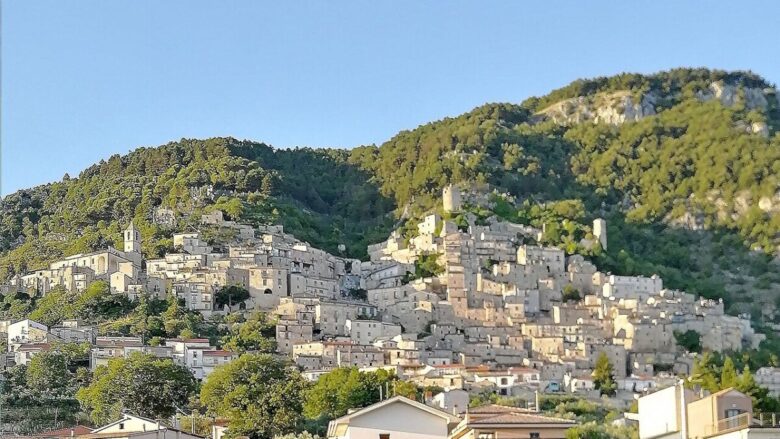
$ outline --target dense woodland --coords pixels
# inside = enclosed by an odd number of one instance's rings
[[[198,229],[216,246],[231,241],[225,231],[198,224],[199,214],[220,208],[230,219],[253,224],[283,224],[287,232],[335,254],[366,258],[366,245],[383,240],[395,226],[413,232],[412,222],[439,206],[441,189],[448,184],[488,187],[511,197],[496,196],[490,209],[468,207],[481,220],[493,215],[506,220],[548,227],[544,242],[563,247],[568,253],[583,252],[602,269],[618,274],[660,274],[666,286],[725,301],[731,313],[750,313],[759,327],[780,322],[780,313],[772,312],[780,301],[780,213],[766,213],[757,207],[759,197],[774,197],[780,189],[780,121],[777,98],[769,92],[765,109],[749,109],[738,102],[728,108],[716,100],[702,102],[696,95],[715,81],[745,87],[768,89],[771,85],[753,73],[679,69],[654,75],[623,74],[614,77],[583,80],[520,104],[486,104],[462,115],[401,132],[383,144],[351,149],[276,149],[261,143],[225,138],[185,139],[155,148],[140,148],[124,156],[115,155],[88,168],[75,177],[7,195],[0,206],[0,279],[44,267],[55,258],[121,244],[121,231],[132,218],[142,232],[145,257],[157,257],[171,250],[174,231]],[[130,301],[110,295],[105,284],[97,283],[84,293],[72,294],[59,289],[42,298],[23,293],[5,296],[0,303],[0,315],[9,319],[30,316],[50,325],[75,316],[98,325],[102,334],[139,334],[155,343],[170,337],[200,335],[234,351],[261,353],[273,351],[265,316],[229,317],[226,321],[208,322],[173,301]],[[564,99],[615,91],[660,95],[655,115],[617,126],[589,123],[562,126],[540,117],[538,111]],[[166,365],[149,366],[138,358],[95,377],[79,371],[80,355],[72,349],[43,360],[68,363],[67,389],[53,389],[74,395],[75,389],[114,385],[137,368],[158,368],[172,380],[182,379]],[[313,410],[308,391],[292,383],[288,391],[306,393],[283,428],[262,434],[279,433],[303,422],[321,422],[323,413],[334,417],[352,402],[327,401],[328,409]],[[596,217],[606,218],[609,225],[609,251],[589,253],[577,245]],[[7,377],[19,392],[6,394],[4,406],[31,404],[29,386],[45,384],[26,370]],[[769,354],[780,349],[779,341],[771,336],[759,352],[732,354],[740,366],[757,367],[778,361]],[[95,422],[113,414],[111,405],[88,390],[80,390],[78,400]],[[178,222],[174,228],[154,222],[154,212],[159,206],[174,210]],[[77,416],[78,401],[59,397],[55,416]],[[746,132],[744,125],[759,121],[769,126],[769,136]],[[273,359],[252,357],[235,367],[262,368]],[[702,230],[690,230],[676,220],[687,215],[700,219]],[[223,398],[217,384],[204,386],[201,398]],[[421,260],[420,273],[436,271]],[[197,392],[184,383],[188,399]],[[464,226],[463,216],[452,219]],[[231,377],[220,378],[228,387]]]

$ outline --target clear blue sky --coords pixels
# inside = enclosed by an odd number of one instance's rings
[[[61,178],[67,171],[72,177],[95,161],[142,146],[154,146],[185,137],[231,136],[267,142],[278,147],[309,146],[349,147],[385,141],[400,130],[466,111],[488,101],[518,102],[531,95],[540,95],[580,77],[607,75],[623,71],[652,72],[678,66],[703,66],[726,69],[750,69],[776,83],[780,80],[780,2],[655,1],[485,2],[446,1],[278,2],[236,1],[70,1],[2,0],[2,194]]]

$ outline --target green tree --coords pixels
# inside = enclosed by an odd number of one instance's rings
[[[599,390],[602,395],[614,395],[617,389],[617,385],[615,380],[613,367],[606,353],[601,351],[597,360],[593,375],[595,388]]]
[[[313,434],[307,431],[304,431],[300,433],[291,433],[274,437],[274,439],[320,439],[319,435]]]
[[[409,391],[408,387],[395,387],[400,383],[395,375],[384,370],[379,370],[375,372],[362,372],[355,368],[339,368],[322,375],[312,387],[307,391],[304,406],[304,414],[311,423],[308,429],[320,432],[326,426],[328,421],[343,415],[351,408],[361,408],[380,401],[380,394],[392,394],[394,389],[399,390],[403,393]],[[416,394],[417,390],[415,386],[412,392]]]
[[[578,301],[582,298],[580,293],[572,284],[568,284],[564,286],[562,294],[562,299],[565,301]]]
[[[444,268],[438,262],[439,254],[431,254],[427,255],[420,255],[415,263],[415,269],[414,278],[423,278],[436,276],[444,272]]]
[[[697,332],[692,330],[688,330],[684,332],[675,331],[674,336],[677,344],[685,349],[689,352],[700,353],[702,349],[701,340],[701,335]]]
[[[222,310],[226,304],[231,307],[245,301],[251,297],[247,289],[234,285],[229,286],[224,286],[219,289],[215,295],[214,299],[215,307]]]
[[[275,351],[276,347],[275,334],[275,322],[268,319],[267,313],[257,312],[253,312],[245,322],[233,324],[230,329],[229,334],[223,337],[222,342],[223,348],[230,351],[242,353],[249,352],[271,353]]]
[[[112,294],[108,283],[104,281],[95,281],[90,284],[85,291],[78,295],[74,302],[73,307],[72,316],[90,322],[100,322],[115,319],[125,315],[133,309],[132,304],[125,294]]]
[[[767,413],[776,413],[780,408],[780,400],[769,395],[768,389],[759,386],[752,374],[748,365],[745,365],[742,372],[737,381],[734,387],[739,391],[751,397],[753,401],[753,406],[755,411]]]
[[[303,391],[306,387],[306,383],[297,370],[284,361],[275,358],[269,354],[243,354],[238,359],[217,368],[208,378],[201,389],[200,400],[208,409],[211,415],[227,418],[230,433],[235,436],[244,435],[254,439],[268,438],[294,432],[301,421]]]
[[[719,391],[721,389],[718,375],[717,374],[717,366],[711,352],[705,352],[694,360],[693,369],[691,376],[691,380],[686,384],[689,386],[698,385],[712,393]]]
[[[57,286],[50,291],[43,297],[36,301],[35,309],[30,313],[29,318],[49,326],[54,326],[73,316],[73,303],[75,299],[75,295],[61,286]]]
[[[73,389],[73,375],[68,368],[69,364],[65,354],[55,351],[42,352],[34,356],[29,363],[26,372],[26,378],[27,386],[32,392],[43,396],[52,397],[64,397],[68,395],[72,395]]]
[[[398,380],[393,383],[393,391],[394,395],[404,396],[405,397],[414,400],[418,400],[419,398],[420,390],[413,382],[407,381]]]
[[[100,366],[95,370],[93,379],[89,386],[80,389],[75,395],[94,423],[101,424],[117,419],[123,410],[136,414],[153,418],[165,418],[175,415],[177,406],[185,406],[196,389],[195,379],[185,367],[174,364],[171,359],[159,359],[147,354],[134,353],[127,357],[110,360],[107,366]]]
[[[737,386],[738,378],[736,369],[734,363],[730,357],[726,357],[722,368],[720,382],[720,387],[723,389]]]

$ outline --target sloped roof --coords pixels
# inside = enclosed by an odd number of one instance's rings
[[[515,407],[505,406],[494,404],[489,404],[471,408],[467,411],[471,414],[494,414],[517,413],[525,413],[530,412],[526,409]]]
[[[507,429],[531,427],[540,428],[568,428],[576,425],[576,421],[567,419],[545,416],[529,410],[521,408],[495,405],[492,404],[469,409],[467,413],[464,421],[459,424],[450,436],[452,438],[460,438],[466,434],[474,428],[484,428]]]
[[[459,422],[460,418],[456,416],[435,408],[410,399],[402,396],[396,396],[368,406],[359,410],[336,419],[329,423],[328,432],[329,438],[332,432],[340,425],[348,425],[350,420],[369,413],[395,403],[402,403],[442,418],[449,424]]]
[[[491,425],[500,424],[504,425],[527,424],[531,424],[535,425],[542,424],[569,424],[574,425],[576,421],[568,419],[544,416],[539,414],[528,412],[525,413],[515,412],[492,416],[490,416],[473,420],[469,420],[468,425]]]
[[[69,427],[37,433],[34,437],[47,438],[62,438],[74,436],[78,436],[91,433],[92,431],[91,429],[85,426],[81,425],[76,425],[72,427]]]

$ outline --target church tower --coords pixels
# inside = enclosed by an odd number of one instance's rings
[[[134,225],[133,220],[124,231],[124,253],[141,253],[141,237],[140,232]]]

